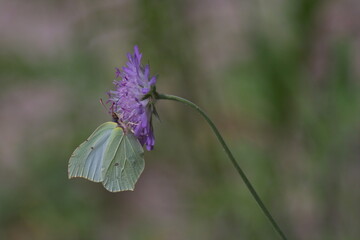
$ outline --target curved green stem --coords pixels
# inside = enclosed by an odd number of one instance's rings
[[[183,98],[171,95],[161,94],[155,93],[155,99],[172,100],[177,101],[185,104],[193,108],[199,112],[205,119],[211,127],[222,146],[233,165],[243,180],[247,187],[250,192],[258,204],[261,209],[267,217],[275,229],[282,238],[282,239],[286,240],[286,237],[262,201],[252,185],[247,177],[235,159],[218,130],[215,125],[201,108],[195,104],[190,101]]]

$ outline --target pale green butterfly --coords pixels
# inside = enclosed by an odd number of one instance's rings
[[[94,182],[101,182],[106,189],[111,192],[117,192],[121,191],[134,190],[135,184],[143,171],[145,165],[143,148],[134,134],[129,130],[119,124],[117,115],[113,112],[113,122],[108,122],[104,123],[97,128],[86,141],[81,144],[73,153],[70,158],[68,168],[68,178],[82,177]]]

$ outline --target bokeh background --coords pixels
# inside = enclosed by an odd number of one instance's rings
[[[162,122],[155,121],[156,149],[145,153],[146,167],[134,191],[112,194],[104,190],[102,186],[82,179],[67,180],[67,163],[72,152],[98,125],[111,119],[99,102],[113,86],[114,69],[126,63],[126,55],[137,43],[143,53],[144,63],[150,63],[152,74],[159,74],[158,88],[160,92],[182,96],[196,102],[213,118],[240,164],[287,235],[292,239],[360,239],[360,121],[359,77],[360,55],[360,2],[356,0],[212,0],[146,1],[34,0],[30,1],[0,0],[0,239],[20,240],[25,239],[104,239],[165,240],[200,239],[279,239],[228,160],[210,129],[196,112],[176,102],[159,101],[157,106]]]

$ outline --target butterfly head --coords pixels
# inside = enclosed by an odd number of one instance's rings
[[[112,111],[111,115],[112,113],[112,121],[118,124],[119,124],[119,119],[118,115],[114,112]]]

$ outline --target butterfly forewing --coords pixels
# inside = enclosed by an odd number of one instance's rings
[[[69,178],[78,177],[82,177],[95,182],[99,182],[103,181],[103,176],[101,172],[101,169],[103,165],[105,151],[109,142],[109,138],[112,132],[117,126],[117,124],[113,122],[106,122],[98,127],[85,142],[82,143],[74,152],[71,156],[69,161],[68,172]]]
[[[104,161],[104,167],[103,171],[104,177],[103,184],[105,188],[109,191],[114,192],[130,190],[134,190],[135,184],[140,176],[144,168],[145,164],[143,154],[143,149],[141,145],[135,136],[130,132],[125,134],[121,128],[115,128],[111,134],[108,146],[105,154]]]

